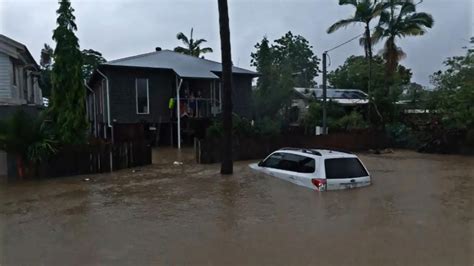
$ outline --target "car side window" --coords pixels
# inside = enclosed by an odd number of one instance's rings
[[[281,162],[280,169],[290,171],[301,173],[314,173],[315,171],[315,159],[304,156],[289,153],[285,153],[283,156],[283,160]]]
[[[315,160],[312,158],[300,156],[303,157],[299,162],[299,172],[302,173],[314,173],[315,171]]]
[[[290,153],[277,153],[275,157],[272,155],[265,161],[263,166],[266,167],[278,169],[288,171],[302,173],[314,173],[316,164],[314,159],[308,157]]]
[[[302,173],[315,173],[315,159],[307,157],[290,153],[274,153],[263,162],[262,167],[272,168],[277,169],[295,172]]]
[[[280,164],[283,157],[281,153],[274,153],[265,160],[262,165],[264,167],[272,168],[276,168],[278,169]]]
[[[293,154],[288,153],[284,153],[286,154],[283,154],[283,158],[279,166],[279,169],[289,171],[295,172],[299,172],[298,170],[299,166],[298,164],[301,156]]]

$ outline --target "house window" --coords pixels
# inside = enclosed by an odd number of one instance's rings
[[[136,102],[137,114],[149,114],[149,96],[148,79],[138,78],[136,80]]]

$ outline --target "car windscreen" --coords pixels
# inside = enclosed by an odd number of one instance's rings
[[[367,176],[369,175],[361,163],[357,158],[336,158],[332,159],[326,159],[325,161],[326,179],[334,179],[351,178]]]

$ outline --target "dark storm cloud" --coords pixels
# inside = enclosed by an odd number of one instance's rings
[[[81,48],[90,48],[100,51],[109,60],[151,51],[157,46],[170,50],[180,43],[174,38],[177,32],[182,31],[189,35],[190,28],[194,27],[195,36],[208,39],[207,45],[213,48],[215,52],[205,57],[219,61],[220,55],[217,8],[217,0],[165,0],[159,1],[133,0],[72,0],[76,15]],[[253,46],[265,35],[272,40],[279,37],[289,30],[296,34],[300,34],[307,38],[314,47],[314,52],[319,55],[325,50],[362,32],[362,26],[351,26],[328,36],[324,31],[336,20],[350,16],[353,10],[349,7],[339,7],[336,0],[229,0],[233,59],[235,64],[244,67],[250,67],[250,54],[253,50]],[[431,13],[435,19],[435,27],[422,37],[407,38],[398,42],[409,56],[401,63],[413,69],[415,81],[425,85],[429,85],[429,75],[441,68],[443,60],[447,57],[464,53],[462,47],[467,45],[469,37],[473,35],[473,0],[426,0],[419,6],[419,10]],[[38,59],[40,50],[44,43],[54,44],[51,38],[55,23],[57,4],[56,0],[0,0],[0,32],[27,45],[33,55]],[[353,54],[363,54],[362,48],[355,41],[332,52],[330,70],[344,62],[345,58]],[[375,49],[376,53],[382,46],[378,45]]]

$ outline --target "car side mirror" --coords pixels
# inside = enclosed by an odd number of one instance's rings
[[[263,166],[263,161],[259,161],[258,166],[261,166],[259,167]]]

